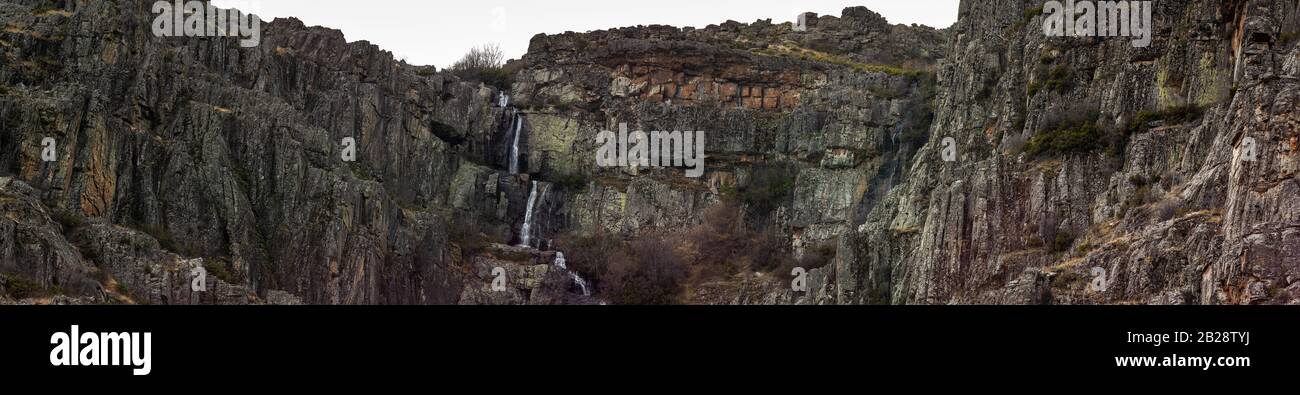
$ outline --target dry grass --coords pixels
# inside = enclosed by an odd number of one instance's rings
[[[895,66],[874,64],[858,62],[844,56],[822,52],[787,43],[753,51],[761,55],[808,60],[848,67],[861,72],[883,73],[897,76],[918,77],[922,71]]]
[[[912,235],[920,232],[920,227],[916,226],[911,226],[909,227],[892,229],[895,234],[902,235]]]
[[[1049,268],[1049,271],[1057,273],[1080,267],[1088,261],[1082,257],[1075,257],[1063,261]]]
[[[109,299],[115,302],[123,304],[131,305],[138,304],[130,297],[129,292],[125,287],[114,278],[110,276],[105,280],[104,289]]]
[[[1034,164],[1036,170],[1042,173],[1047,174],[1054,174],[1058,172],[1062,166],[1064,162],[1058,158],[1038,162]]]
[[[39,17],[52,16],[70,17],[73,13],[69,11],[55,8],[56,9],[51,9],[41,10],[34,14],[34,15]]]

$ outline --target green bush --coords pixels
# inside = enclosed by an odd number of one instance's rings
[[[54,215],[54,219],[62,225],[65,233],[76,229],[80,227],[84,224],[84,218],[80,215],[69,210],[59,210]]]
[[[1204,113],[1203,108],[1195,105],[1183,105],[1157,111],[1143,111],[1134,116],[1120,131],[1111,133],[1107,136],[1109,149],[1108,154],[1113,157],[1122,157],[1131,135],[1145,131],[1155,124],[1167,125],[1188,123],[1201,118]]]
[[[1058,65],[1050,70],[1043,85],[1047,89],[1058,92],[1064,92],[1073,88],[1072,77],[1073,77],[1072,72],[1067,65]]]
[[[564,190],[577,192],[581,192],[586,190],[589,184],[588,178],[583,174],[579,172],[557,174],[559,175],[553,177],[552,183],[556,186]]]
[[[1037,67],[1036,76],[1033,81],[1029,83],[1027,93],[1029,97],[1033,97],[1045,89],[1049,91],[1058,92],[1068,92],[1074,88],[1073,79],[1073,71],[1066,65],[1058,65],[1049,70],[1042,67]]]
[[[1071,233],[1067,231],[1058,231],[1052,244],[1051,252],[1056,253],[1069,251],[1075,240],[1075,236]]]
[[[1127,127],[1127,133],[1134,133],[1146,130],[1152,123],[1175,124],[1181,124],[1194,121],[1202,117],[1204,113],[1204,109],[1194,104],[1172,107],[1164,110],[1154,111],[1143,111],[1138,113],[1129,123]]]
[[[43,287],[35,282],[24,279],[15,275],[1,274],[5,281],[5,291],[12,297],[16,299],[23,299],[40,296],[45,293]]]
[[[222,261],[211,259],[205,260],[203,265],[206,272],[227,283],[232,284],[239,284],[235,276],[228,268],[228,264]]]
[[[1059,154],[1082,153],[1090,152],[1105,146],[1103,133],[1095,122],[1085,121],[1080,123],[1068,124],[1051,129],[1047,132],[1036,135],[1024,146],[1025,152],[1033,156],[1039,156],[1045,154]]]
[[[747,183],[735,191],[736,198],[757,214],[765,215],[791,201],[793,189],[797,175],[797,170],[792,166],[765,164],[755,165]]]

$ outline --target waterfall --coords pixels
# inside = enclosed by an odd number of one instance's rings
[[[498,102],[498,106],[502,108],[505,108],[509,106],[510,97],[505,92],[501,92],[499,98]]]
[[[534,211],[539,202],[544,202],[549,188],[541,187],[538,181],[532,180],[531,186],[525,209],[524,220],[520,229],[519,242],[519,247],[531,248],[533,222],[534,218]],[[578,274],[568,269],[565,258],[562,252],[556,251],[556,255],[553,265],[557,268],[564,271],[579,288],[584,296],[590,297],[591,295],[588,283]],[[518,173],[518,142],[523,118],[519,115],[515,115],[515,135],[511,150],[510,171],[513,175]],[[502,98],[503,104],[506,99]]]
[[[514,121],[514,133],[513,140],[510,152],[509,167],[509,172],[512,174],[519,174],[519,165],[518,161],[519,155],[519,143],[523,120],[522,114],[516,114]]]
[[[531,235],[531,228],[533,216],[533,209],[537,200],[538,185],[538,181],[532,181],[531,190],[527,201],[524,222],[521,228],[520,235],[520,246],[525,247],[531,247],[530,243]]]
[[[532,181],[529,197],[526,204],[524,220],[520,230],[520,240],[519,247],[523,247],[532,248],[531,239],[534,209],[540,202],[544,202],[547,193],[550,189],[539,186],[539,181]],[[556,251],[556,256],[553,265],[557,268],[564,271],[581,290],[584,296],[591,296],[588,284],[581,276],[567,269],[566,260],[562,252]]]
[[[519,247],[532,248],[531,239],[535,208],[540,202],[544,202],[549,188],[541,187],[538,181],[532,181],[530,191],[525,210],[524,221],[520,230],[520,240]],[[581,290],[584,296],[591,296],[588,283],[578,274],[568,269],[566,264],[566,260],[562,252],[556,251],[556,256],[553,263],[554,267],[564,271],[570,278]]]
[[[566,265],[566,261],[562,252],[556,251],[557,255],[553,264],[558,268],[564,270],[568,273],[570,277],[580,288],[584,296],[591,296],[587,282],[579,275],[569,270]]]

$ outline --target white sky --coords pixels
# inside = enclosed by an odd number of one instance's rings
[[[770,18],[775,23],[790,21],[800,12],[809,11],[838,16],[844,7],[862,5],[884,16],[892,23],[916,23],[944,29],[956,22],[959,0],[584,0],[369,0],[213,0],[214,5],[254,12],[267,21],[277,17],[295,16],[309,26],[318,25],[342,30],[348,41],[367,40],[413,64],[446,67],[458,59],[470,48],[485,43],[498,43],[509,58],[518,58],[527,51],[529,40],[537,33],[581,32],[628,26],[657,24],[702,27],[731,20],[747,23]]]

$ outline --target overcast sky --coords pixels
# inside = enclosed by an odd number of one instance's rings
[[[310,25],[325,26],[343,31],[348,41],[367,40],[415,65],[433,65],[443,68],[454,62],[470,48],[485,43],[498,43],[509,58],[517,58],[526,52],[530,38],[537,33],[578,32],[628,26],[657,24],[702,27],[731,20],[747,23],[770,18],[775,23],[790,21],[800,12],[809,11],[838,16],[845,6],[863,5],[883,15],[892,23],[916,23],[941,28],[948,27],[956,21],[959,0],[554,0],[547,1],[505,0],[212,0],[217,6],[250,9],[267,21],[277,17],[295,16]]]

